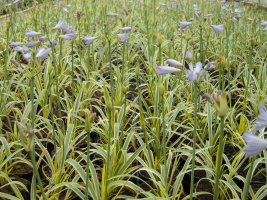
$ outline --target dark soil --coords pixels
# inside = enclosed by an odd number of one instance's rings
[[[213,194],[213,189],[212,189],[213,187],[211,183],[207,180],[201,180],[201,181],[198,185],[194,186],[197,188],[195,188],[196,192],[208,192],[212,194]],[[200,200],[212,200],[213,198],[213,196],[211,195],[199,195],[196,197]]]

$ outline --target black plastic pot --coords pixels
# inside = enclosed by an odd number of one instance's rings
[[[97,133],[93,132],[91,133],[90,134],[90,138],[92,141],[92,143],[98,143],[100,139],[100,137]],[[80,144],[77,145],[78,148],[86,148],[87,146],[87,142],[84,143]]]

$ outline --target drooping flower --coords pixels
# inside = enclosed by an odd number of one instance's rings
[[[72,40],[74,38],[73,34],[67,34],[65,35],[60,35],[57,37],[67,40]]]
[[[130,32],[132,28],[131,27],[130,25],[128,26],[120,29],[127,32]]]
[[[91,45],[96,38],[97,37],[92,37],[88,35],[87,36],[86,35],[84,39],[86,40],[85,45],[86,43],[89,47]]]
[[[180,26],[181,30],[185,29],[185,28],[191,24],[192,24],[192,22],[188,22],[183,20],[181,21],[180,22]]]
[[[68,4],[67,7],[70,8],[71,8],[71,4]]]
[[[11,61],[15,66],[19,66],[19,64],[15,59],[11,59]]]
[[[26,53],[28,50],[29,49],[25,49],[19,46],[16,46],[13,50],[17,52],[24,53],[22,52]]]
[[[13,42],[9,43],[10,48],[11,47],[14,47],[19,46],[24,44],[25,43],[17,42]]]
[[[267,21],[262,20],[261,22],[261,26],[267,26]]]
[[[243,134],[243,138],[245,139],[247,143],[247,147],[243,150],[245,152],[246,156],[254,156],[258,154],[267,148],[267,141],[264,140],[257,136],[250,133],[251,132],[247,132]]]
[[[194,81],[195,81],[200,77],[202,78],[199,80],[204,81],[204,71],[202,69],[202,63],[200,62],[198,62],[194,68],[192,63],[189,63],[189,70],[187,70],[188,74],[185,76],[188,78],[188,82],[191,83]]]
[[[40,47],[37,49],[36,56],[38,58],[44,59],[48,57],[48,55],[52,49],[50,48],[45,49],[44,47]]]
[[[25,54],[24,52],[23,54],[23,58],[26,60],[30,59],[31,57],[31,52]]]
[[[48,37],[46,36],[42,36],[37,39],[42,42],[46,40]]]
[[[128,33],[125,33],[121,34],[117,34],[119,38],[120,38],[122,42],[127,42],[127,41],[129,37],[128,38]]]
[[[38,32],[32,31],[31,30],[27,32],[26,35],[26,36],[30,38],[40,35],[42,33]]]
[[[18,3],[20,0],[16,0],[12,3],[14,4]]]
[[[267,127],[267,114],[266,107],[262,104],[260,104],[258,108],[259,112],[259,114],[256,120],[254,126],[255,124],[253,131],[261,130],[263,128]]]
[[[205,69],[207,70],[211,70],[215,68],[216,66],[214,63],[216,62],[214,61],[207,63],[204,68]]]
[[[245,24],[245,27],[250,27],[252,25],[250,24]]]
[[[156,70],[158,74],[158,75],[162,75],[172,73],[176,73],[181,71],[182,70],[173,67],[163,66],[158,66],[157,65]]]
[[[187,51],[186,54],[186,58],[187,56],[188,60],[192,60],[193,58],[193,54],[192,56],[191,52]]]
[[[31,41],[33,42],[29,42],[26,44],[28,48],[31,48],[35,46],[41,42],[39,41]]]
[[[67,8],[64,8],[63,6],[62,11],[64,12],[68,12]]]
[[[214,14],[208,14],[204,16],[209,17],[213,15]]]
[[[167,59],[167,64],[169,64],[171,66],[181,66],[179,67],[183,66],[183,64],[173,59]]]
[[[52,46],[56,46],[57,45],[57,41],[55,40],[52,41]],[[51,46],[51,43],[50,42],[46,42],[45,44],[44,42],[44,45],[48,45]]]
[[[195,19],[194,18],[190,18],[190,21],[195,21]]]
[[[108,13],[107,16],[110,17],[115,17],[119,15],[120,14],[114,13]]]
[[[265,28],[261,30],[264,32],[266,32],[267,31],[267,27],[266,26]]]
[[[223,28],[224,25],[222,24],[220,25],[211,25],[211,26],[216,33],[219,34],[224,30],[224,26]]]
[[[252,21],[253,19],[248,17],[247,19],[248,21]]]
[[[53,29],[61,29],[66,31],[70,29],[68,28],[71,27],[67,24],[65,24],[65,20],[60,20],[58,23]]]

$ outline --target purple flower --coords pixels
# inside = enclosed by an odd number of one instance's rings
[[[191,83],[194,81],[195,81],[200,77],[201,77],[201,81],[204,81],[204,73],[202,69],[202,63],[200,62],[198,62],[195,67],[196,68],[194,68],[192,63],[189,63],[189,70],[187,70],[188,74],[185,76],[188,78],[188,82]]]
[[[24,53],[23,52],[23,57],[26,61],[27,60],[31,58],[31,52],[30,52],[26,54]]]
[[[183,20],[181,21],[180,22],[180,26],[181,30],[185,29],[185,28],[191,24],[192,24],[192,22],[188,22]]]
[[[127,42],[128,38],[128,34],[126,33],[122,33],[124,34],[117,34],[119,38],[120,38],[122,42]]]
[[[27,37],[31,38],[37,36],[41,34],[40,32],[30,31],[29,30],[26,34]]]
[[[267,114],[266,107],[262,104],[260,104],[258,108],[259,112],[259,114],[256,120],[254,126],[255,124],[253,131],[261,130],[263,128],[267,127]]]
[[[67,35],[63,35],[57,36],[60,38],[67,40],[72,40],[74,38],[73,34],[65,34]]]
[[[246,156],[254,156],[260,153],[267,148],[267,141],[264,140],[257,136],[250,133],[251,132],[247,132],[243,134],[243,138],[245,139],[247,143],[247,147],[243,150],[245,152]]]
[[[173,59],[167,59],[167,64],[169,64],[171,66],[181,66],[179,67],[183,66],[183,64]]]
[[[158,66],[157,65],[156,70],[158,74],[158,75],[162,75],[172,73],[176,73],[181,71],[182,70],[173,67],[163,66]]]
[[[58,23],[53,29],[61,29],[67,31],[69,30],[70,26],[67,24],[65,24],[65,20],[60,20]]]
[[[120,29],[127,32],[130,32],[132,28],[131,27],[130,25],[128,26]]]
[[[48,37],[46,36],[42,36],[39,38],[37,39],[42,42],[46,40]]]
[[[211,61],[213,62],[210,62],[207,64],[206,65],[204,68],[204,69],[209,70],[211,70],[215,68],[217,66],[213,63],[215,63],[215,61]]]
[[[261,22],[261,26],[267,26],[267,22],[263,20]]]
[[[222,24],[220,25],[211,25],[211,26],[216,33],[219,34],[224,30],[224,26],[223,28],[224,25]]]
[[[26,44],[28,48],[31,48],[35,46],[41,42],[39,41],[31,41],[33,42],[29,42]]]
[[[52,46],[56,46],[57,45],[57,41],[55,40],[52,41]],[[45,44],[44,42],[44,45],[48,45],[51,46],[51,43],[50,42],[46,42]]]
[[[89,47],[91,45],[96,38],[97,37],[92,37],[88,35],[87,36],[86,35],[84,39],[86,40],[85,45],[86,43]]]
[[[14,47],[19,46],[24,44],[25,43],[17,42],[13,42],[9,43],[10,48],[11,47]]]
[[[108,13],[107,16],[110,17],[115,17],[119,15],[120,14],[114,13]]]
[[[37,49],[36,56],[38,58],[44,59],[47,58],[49,53],[50,53],[51,49],[52,48],[49,48],[45,49],[44,47],[40,47]]]

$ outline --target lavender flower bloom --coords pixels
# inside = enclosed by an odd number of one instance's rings
[[[234,17],[233,20],[235,22],[239,21],[238,20],[238,18]]]
[[[260,130],[265,127],[267,127],[267,114],[266,107],[262,104],[260,104],[258,108],[259,110],[259,114],[255,122],[255,125],[253,130],[251,131],[255,131]]]
[[[56,46],[57,45],[57,41],[55,40],[52,41],[52,46]],[[44,42],[44,45],[48,45],[51,46],[51,43],[50,42],[46,42],[45,44]]]
[[[222,24],[220,25],[211,25],[211,26],[216,33],[219,34],[220,34],[220,32],[224,30],[224,26],[223,28],[224,25]]]
[[[68,4],[67,7],[70,8],[71,8],[71,4]]]
[[[20,53],[24,52],[24,49],[22,47],[18,46],[16,46],[13,50],[17,52],[22,52]]]
[[[194,18],[190,18],[190,21],[195,21],[195,19]]]
[[[15,66],[19,66],[19,64],[15,59],[11,59],[11,61]]]
[[[31,41],[33,42],[29,42],[26,44],[28,48],[31,48],[35,46],[41,42],[39,41]]]
[[[14,47],[19,46],[24,44],[20,42],[12,42],[10,43],[9,44],[10,47]]]
[[[39,38],[37,39],[42,42],[46,40],[48,37],[46,36],[42,36]]]
[[[23,57],[26,61],[27,60],[31,58],[31,52],[30,52],[26,54],[24,53],[23,52]]]
[[[244,11],[237,9],[235,9],[235,13],[244,14]]]
[[[171,66],[181,66],[179,67],[183,66],[183,64],[173,59],[167,59],[167,64],[169,64]]]
[[[122,33],[124,34],[117,34],[118,36],[122,41],[123,42],[127,42],[128,38],[129,38],[127,33]]]
[[[181,21],[180,22],[180,26],[181,30],[185,29],[185,28],[191,24],[192,24],[192,22],[188,22],[183,20]]]
[[[251,21],[254,20],[248,17],[247,20],[249,21]]]
[[[156,70],[158,74],[158,75],[162,75],[172,73],[176,73],[181,71],[182,70],[172,67],[162,66],[158,66],[157,65]]]
[[[14,4],[18,3],[20,0],[16,0],[12,3]]]
[[[193,54],[192,56],[191,52],[187,51],[186,53],[186,57],[190,60],[194,59],[193,58]]]
[[[254,156],[258,154],[267,148],[267,141],[264,140],[257,136],[250,133],[251,132],[247,132],[243,134],[243,137],[246,141],[248,145],[243,151],[245,152],[246,156]]]
[[[214,14],[208,14],[204,16],[209,17],[213,15]]]
[[[126,14],[129,13],[130,10],[126,8],[123,8],[123,9]]]
[[[63,7],[62,11],[64,12],[68,12],[68,10],[67,9]]]
[[[89,47],[91,45],[96,38],[97,37],[92,37],[88,35],[87,36],[86,35],[84,39],[86,40],[85,45],[86,43]]]
[[[67,35],[63,35],[57,36],[60,38],[67,40],[72,40],[74,38],[73,34],[65,34]]]
[[[131,27],[130,25],[128,26],[120,29],[127,32],[130,32],[132,28]]]
[[[250,24],[245,24],[245,27],[250,27],[252,25]]]
[[[40,32],[30,31],[29,30],[26,34],[27,37],[31,38],[37,36],[41,34]]]
[[[108,13],[107,16],[110,17],[115,17],[119,15],[120,14],[114,13]]]
[[[198,62],[195,67],[196,68],[194,68],[192,63],[189,63],[189,70],[187,70],[188,74],[185,76],[188,78],[188,82],[191,83],[196,80],[201,76],[201,81],[204,81],[204,79],[202,67],[202,63],[200,62]]]
[[[267,22],[263,20],[261,22],[261,26],[267,26]]]
[[[264,32],[266,32],[267,31],[267,27],[266,26],[265,28],[261,30]]]
[[[23,70],[19,67],[17,67],[17,70],[21,73],[23,73]]]
[[[211,61],[213,62],[210,62],[207,64],[206,65],[204,68],[204,69],[209,70],[211,70],[215,68],[217,66],[213,63],[215,63],[215,61]]]
[[[45,49],[44,47],[40,47],[37,49],[36,56],[38,58],[44,59],[47,58],[49,53],[50,53],[51,49],[52,48],[49,48]]]
[[[69,30],[69,27],[71,27],[67,24],[65,24],[65,20],[60,20],[58,23],[53,29],[58,29],[67,30],[65,31]]]

